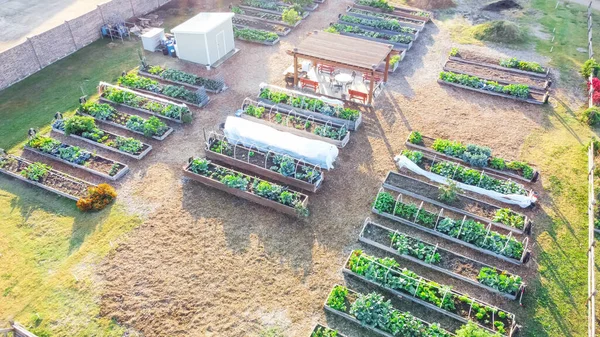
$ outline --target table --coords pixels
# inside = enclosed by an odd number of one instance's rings
[[[336,82],[341,83],[343,87],[343,91],[345,91],[345,86],[351,82],[353,82],[353,79],[351,75],[346,73],[342,73],[335,75],[335,77],[334,78]]]

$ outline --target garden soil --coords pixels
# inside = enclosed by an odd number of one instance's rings
[[[117,184],[120,202],[144,217],[144,223],[128,235],[104,261],[97,275],[101,289],[101,314],[146,336],[256,336],[267,327],[280,327],[285,336],[308,336],[316,322],[327,323],[353,336],[367,336],[365,330],[323,313],[323,304],[332,285],[345,283],[362,290],[359,282],[344,279],[341,268],[352,250],[360,248],[381,256],[356,241],[366,216],[384,225],[390,222],[371,213],[371,204],[387,172],[395,169],[393,159],[404,147],[403,143],[411,130],[420,130],[426,135],[450,138],[490,146],[497,155],[510,159],[518,159],[526,136],[548,124],[542,107],[438,85],[437,77],[452,46],[449,32],[440,28],[435,21],[428,24],[376,102],[375,109],[363,109],[363,123],[340,154],[333,170],[325,173],[324,188],[309,197],[310,217],[304,220],[291,218],[182,177],[182,168],[190,156],[203,156],[204,132],[214,128],[239,107],[245,97],[256,97],[261,81],[284,86],[282,73],[293,61],[286,53],[312,30],[323,28],[351,3],[327,1],[278,45],[272,47],[236,41],[241,51],[215,70],[208,72],[200,67],[157,54],[147,55],[148,63],[167,65],[204,75],[224,77],[229,89],[221,94],[211,94],[211,102],[205,109],[194,109],[194,122],[190,125],[174,125],[174,133],[164,141],[146,140],[154,149],[143,161],[126,160],[132,171]],[[404,231],[430,242],[438,242],[448,249],[521,275],[529,282],[538,274],[534,260],[526,266],[517,266],[445,241],[409,227],[398,225]],[[475,287],[416,265],[401,262],[421,275],[447,284],[523,317],[524,311],[517,304]],[[410,310],[420,317],[455,324],[403,301],[401,309]],[[509,56],[500,50],[464,46],[496,58]],[[200,11],[201,6],[191,1],[174,1],[169,8],[198,6],[191,11]],[[545,62],[535,54],[521,51],[513,53],[516,57]],[[226,4],[212,2],[216,9],[227,10]],[[164,19],[171,15],[167,10],[156,12]],[[55,166],[70,173],[75,171],[62,165]],[[526,210],[525,214],[536,217],[537,211]],[[96,177],[86,176],[91,182],[100,182]],[[544,191],[538,182],[535,190]],[[528,321],[519,321],[526,329]],[[109,155],[100,149],[97,153]]]

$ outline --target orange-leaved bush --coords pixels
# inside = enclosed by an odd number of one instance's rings
[[[114,188],[108,184],[103,183],[97,186],[88,188],[88,195],[84,198],[79,199],[77,202],[77,206],[81,211],[102,210],[116,198],[117,194]]]

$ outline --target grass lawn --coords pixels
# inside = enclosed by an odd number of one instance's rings
[[[94,94],[99,81],[114,82],[123,70],[129,70],[138,65],[137,48],[141,47],[138,41],[115,42],[109,45],[110,40],[100,40],[87,47],[49,66],[43,70],[0,92],[0,138],[0,148],[10,149],[25,139],[27,130],[32,127],[41,128],[49,125],[56,111],[64,112],[75,109],[78,105],[78,97],[82,96],[82,92],[87,95]]]
[[[94,279],[94,268],[108,252],[118,244],[118,238],[139,224],[141,220],[136,216],[129,215],[118,204],[99,213],[82,213],[77,210],[74,202],[14,180],[0,178],[0,254],[0,322],[12,318],[24,324],[40,337],[52,336],[123,336],[123,328],[104,318],[99,317],[99,296]]]

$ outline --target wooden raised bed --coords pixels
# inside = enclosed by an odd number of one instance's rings
[[[346,11],[347,15],[372,20],[383,19],[394,20],[398,21],[399,25],[403,27],[413,28],[420,32],[424,29],[426,23],[420,20],[416,20],[387,13],[377,12],[361,8],[355,5],[352,6],[347,6]],[[359,11],[363,11],[363,13],[357,12]],[[378,16],[378,14],[382,16]]]
[[[136,155],[134,154],[122,151],[115,147],[111,147],[93,140],[82,137],[74,134],[71,134],[68,136],[94,145],[116,153],[130,157],[135,159],[140,160],[148,154],[152,150],[152,146],[146,143],[142,143],[143,147],[142,152]],[[52,127],[52,131],[65,135],[65,131]],[[109,132],[105,130],[101,130],[106,134],[110,135],[116,138],[120,136],[116,134]]]
[[[501,269],[491,266],[440,247],[414,237],[409,234],[394,230],[373,222],[367,218],[359,235],[359,241],[404,259],[437,271],[479,287],[512,300],[516,300],[516,298],[524,292],[526,286],[523,282],[517,292],[511,294],[500,291],[479,282],[477,278],[480,269],[484,267],[491,268],[501,271]],[[427,245],[437,246],[436,251],[441,257],[440,263],[433,264],[406,254],[400,254],[397,249],[394,249],[389,235],[394,233],[406,235]],[[385,240],[380,239],[385,236]],[[385,241],[385,244],[381,242]]]
[[[345,312],[340,311],[331,307],[327,305],[327,300],[331,291],[330,291],[324,303],[324,310],[327,312],[343,318],[358,325],[367,330],[377,335],[387,337],[397,337],[399,336],[394,336],[384,331],[369,325],[364,325],[357,319],[353,316]],[[357,297],[359,293],[350,289],[346,287],[348,293],[347,297]],[[412,315],[411,315],[415,320],[419,321],[426,326],[430,326],[432,324]],[[335,284],[332,289],[338,286],[338,284]],[[347,306],[348,311],[351,306]],[[393,308],[396,310],[400,312],[397,308]],[[453,336],[455,334],[449,333]]]
[[[203,86],[200,86],[184,82],[177,81],[163,78],[163,77],[149,73],[139,68],[138,67],[137,72],[138,76],[149,77],[157,80],[166,82],[198,90],[202,89],[202,88],[208,92],[214,93],[218,93],[222,92],[228,88],[225,84],[220,90],[215,90],[209,89]],[[186,101],[185,104],[193,104]],[[170,99],[175,99],[171,97],[167,96]],[[151,93],[155,95],[157,93]]]
[[[300,114],[307,116],[312,116],[316,120],[324,122],[330,122],[336,125],[346,125],[348,130],[356,131],[362,122],[362,113],[359,112],[358,118],[354,121],[333,116],[329,116],[317,111],[313,111],[294,107],[284,103],[276,103],[268,99],[260,98],[260,91],[257,97],[257,102],[262,102],[272,107],[279,112],[283,112],[292,110]],[[272,88],[275,90],[283,92],[287,94],[291,97],[304,97],[308,98],[321,99],[320,97],[314,96],[314,97],[295,92],[291,92],[288,90],[281,88]],[[329,104],[324,102],[325,106]],[[270,90],[270,86],[266,88]]]
[[[239,37],[236,37],[236,39],[247,42],[265,45],[270,46],[272,46],[280,42],[280,39],[279,36],[276,40],[272,41],[263,41],[251,40]]]
[[[240,4],[237,6],[244,10],[252,10],[271,14],[276,15],[280,15],[280,17],[283,13],[283,12],[267,9],[258,7],[254,7],[249,5]],[[310,11],[304,11],[303,14],[299,14],[302,19],[300,20],[307,18],[310,13],[308,12]],[[282,6],[291,7],[290,5],[286,4]]]
[[[529,259],[530,252],[527,250],[528,246],[528,238],[524,238],[523,251],[520,259],[517,259],[499,254],[485,248],[480,247],[462,240],[440,232],[434,228],[430,228],[405,219],[395,215],[384,212],[381,212],[374,207],[372,207],[372,213],[376,214],[394,221],[400,223],[404,224],[423,231],[440,237],[477,251],[514,264],[519,265],[525,264]],[[439,216],[436,222],[436,228],[439,221]]]
[[[256,19],[257,20],[263,21],[268,23],[275,24],[292,28],[296,27],[304,20],[300,20],[293,25],[290,25],[283,21],[281,17],[281,13],[271,11],[267,12],[259,10],[257,8],[240,5],[239,7],[244,10],[241,15],[248,16]],[[261,17],[260,15],[261,13],[279,16],[279,20],[273,20]]]
[[[441,79],[437,79],[438,83],[455,87],[469,90],[485,94],[506,98],[512,99],[518,101],[525,102],[533,104],[540,105],[547,103],[549,97],[549,93],[547,91],[540,100],[534,98],[541,96],[534,93],[530,93],[531,98],[525,99],[519,98],[515,96],[507,94],[494,92],[486,90],[478,89],[466,86],[460,84],[443,81]]]
[[[212,145],[217,139],[211,136],[205,144],[205,156],[209,159],[223,163],[227,165],[265,177],[271,180],[280,182],[280,183],[314,193],[321,187],[324,179],[324,173],[320,170],[320,178],[313,183],[290,176],[285,176],[278,172],[271,170],[268,161],[263,165],[258,165],[258,157],[264,157],[275,154],[270,151],[265,153],[256,149],[251,149],[240,144],[236,145],[230,144],[234,147],[233,156],[216,152],[211,149]],[[293,158],[297,171],[301,165],[309,165],[297,159]],[[253,157],[248,156],[248,152],[255,152]]]
[[[10,156],[4,157],[8,160],[15,160],[15,164],[10,164],[4,167],[0,167],[0,172],[14,178],[72,200],[76,201],[83,197],[87,197],[87,191],[89,187],[94,187],[95,185],[62,172],[53,169],[49,171],[48,175],[39,182],[28,179],[19,173],[22,171],[32,163],[20,157],[8,155]]]
[[[291,32],[291,28],[282,25],[267,23],[257,19],[254,17],[247,16],[240,14],[236,14],[233,18],[233,24],[239,27],[242,27],[256,29],[271,31],[275,32],[278,36],[286,36]]]
[[[187,104],[179,104],[167,99],[160,98],[155,96],[142,93],[124,87],[116,86],[107,83],[101,82],[98,88],[99,94],[99,102],[105,103],[109,103],[120,106],[135,110],[143,113],[148,114],[164,119],[179,123],[183,123],[182,119],[183,113],[179,119],[168,117],[152,111],[145,109],[131,106],[126,104],[115,102],[104,97],[104,87],[111,87],[111,88],[130,92],[135,94],[141,97],[163,104],[169,104],[176,105],[182,107],[187,107]],[[191,114],[191,111],[188,112]]]
[[[449,56],[449,60],[470,64],[488,67],[513,73],[542,78],[546,79],[549,74],[550,68],[545,68],[545,73],[538,73],[519,69],[500,66],[499,61],[501,61],[497,59],[495,63],[488,62],[492,59],[484,56],[476,57],[471,59],[460,56],[461,51],[459,51],[459,56]],[[484,61],[477,61],[477,58],[480,58]],[[468,52],[462,52],[465,53],[470,53]]]
[[[348,129],[344,137],[338,140],[318,135],[310,131],[303,129],[298,129],[293,126],[288,126],[288,121],[287,117],[297,117],[301,118],[303,117],[313,125],[312,127],[323,126],[329,125],[339,129],[342,125],[336,125],[332,123],[327,124],[320,122],[313,118],[301,115],[291,114],[289,112],[276,112],[282,115],[283,122],[280,124],[271,120],[275,118],[276,114],[272,114],[269,110],[271,107],[265,105],[265,111],[263,114],[263,118],[258,118],[249,115],[244,112],[246,107],[244,106],[243,110],[237,112],[236,115],[242,118],[258,123],[269,126],[280,131],[294,134],[303,137],[323,141],[341,148],[345,147],[349,141],[350,137],[350,132]]]
[[[419,32],[416,28],[412,27],[402,27],[405,28],[411,28],[417,31],[413,33],[409,33],[391,30],[377,28],[359,23],[347,22],[341,19],[343,15],[346,15],[363,19],[375,21],[384,21],[385,19],[378,18],[374,17],[369,17],[359,16],[348,14],[338,14],[338,23],[341,24],[356,27],[368,31],[386,34],[395,36],[396,35],[400,35],[407,36],[411,38],[412,42],[418,38]],[[384,42],[388,44],[393,44],[393,42]],[[376,39],[382,41],[388,41],[382,39]],[[397,44],[402,44],[401,42]],[[407,46],[408,44],[403,44]]]
[[[385,12],[378,8],[362,5],[355,3],[353,7],[367,11],[373,12],[376,13],[381,13],[394,16],[411,19],[417,21],[423,22],[424,24],[430,21],[430,18],[414,15],[407,14],[401,10],[398,10],[399,7],[394,7],[397,9],[390,13],[386,12]]]
[[[516,74],[511,72],[507,72],[503,69],[490,68],[483,66],[451,60],[447,60],[442,69],[445,71],[477,77],[484,80],[493,81],[497,82],[502,85],[515,84],[523,84],[528,86],[530,90],[541,94],[545,93],[551,84],[551,80],[535,77],[531,77],[527,75]]]
[[[45,157],[65,164],[75,168],[81,169],[92,174],[114,181],[118,180],[126,174],[129,170],[128,166],[122,163],[97,155],[93,155],[89,158],[97,158],[100,160],[120,165],[119,171],[113,176],[87,167],[86,166],[73,163],[56,156],[49,154],[25,145],[24,149]]]
[[[292,216],[298,216],[297,210],[293,207],[268,199],[262,197],[248,191],[243,191],[239,189],[228,187],[219,181],[215,180],[203,175],[197,174],[189,170],[190,164],[183,167],[183,173],[186,177],[209,186],[233,195],[261,205],[267,207],[274,209],[279,212]],[[302,200],[301,202],[302,206],[306,207],[308,200],[308,196],[297,191],[289,190],[292,192],[297,193]],[[212,163],[210,164],[212,166],[233,171],[241,175],[247,177],[249,181],[252,177],[237,171]]]
[[[403,43],[393,42],[388,40],[377,38],[341,31],[339,34],[344,36],[348,36],[370,41],[378,42],[380,43],[389,44],[393,46],[395,50],[410,50],[413,44],[414,40],[407,44]],[[358,27],[362,29],[371,31],[375,32],[379,32],[388,34],[387,31],[369,29],[365,26],[357,24],[351,24],[345,23],[339,20],[338,23]],[[395,35],[403,35],[396,32]]]
[[[150,91],[144,89],[136,88],[131,88],[123,86],[119,86],[122,88],[126,88],[134,91],[143,93],[147,95],[159,97],[166,100],[169,100],[177,102],[183,104],[195,106],[201,108],[206,106],[210,101],[210,97],[207,96],[207,99],[202,102],[198,104],[189,102],[178,98],[168,96],[163,94]]]
[[[472,167],[463,160],[459,158],[447,155],[443,153],[436,151],[425,143],[432,144],[436,139],[426,136],[422,136],[424,145],[414,144],[407,139],[404,144],[409,148],[433,155],[437,157],[456,162],[460,162],[463,166],[467,166]],[[490,167],[481,167],[483,168],[473,167],[476,169],[482,169],[489,172],[492,172],[500,176],[503,176],[507,178],[515,179],[530,183],[536,182],[539,177],[539,171],[535,170],[531,179],[528,179],[522,176],[512,172],[508,170],[500,170],[494,169]]]
[[[308,337],[312,337],[314,333],[316,333],[319,329],[332,330],[337,332],[337,333],[336,337],[346,337],[346,336],[338,332],[334,329],[332,329],[322,324],[318,323],[313,329]]]
[[[101,122],[114,127],[120,128],[124,130],[145,136],[143,132],[137,131],[132,130],[126,127],[126,125],[121,124],[114,122],[110,120],[103,120],[95,117],[79,110],[77,110],[77,114],[88,117],[94,118],[96,121]],[[159,137],[157,136],[152,136],[151,138],[161,141],[163,140],[173,132],[173,128],[169,127],[165,133]],[[124,117],[128,119],[131,115],[118,110],[118,113],[124,115]],[[109,102],[113,104],[118,104],[111,101]],[[108,100],[103,100],[106,101]]]
[[[456,313],[444,309],[432,304],[406,292],[402,292],[371,280],[350,270],[348,267],[350,259],[354,253],[354,250],[347,259],[342,270],[344,274],[357,278],[370,285],[376,286],[386,291],[395,296],[406,299],[430,309],[462,322],[467,323],[471,321],[481,328],[494,333],[498,333],[498,332],[480,324],[477,320],[468,319],[473,312],[469,307],[468,317],[466,318]],[[517,332],[518,328],[513,314],[492,305],[456,291],[450,289],[450,293],[457,298],[460,296],[465,296],[470,299],[472,304],[475,303],[482,307],[489,307],[504,312],[510,316],[512,316],[512,320],[506,322],[511,322],[510,327],[507,327],[508,333],[504,335],[511,337]],[[389,268],[387,273],[396,273],[401,275],[405,278],[409,278],[415,281],[419,281],[417,284],[424,282],[428,283],[432,281],[421,276],[417,275],[420,279],[416,279],[402,274],[401,270],[396,270],[393,268]],[[492,325],[494,322],[494,317],[492,312]],[[376,261],[370,260],[373,262],[378,263]],[[382,264],[381,266],[385,268]]]

